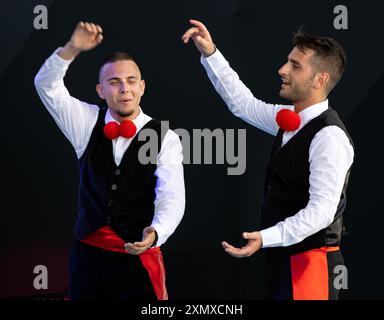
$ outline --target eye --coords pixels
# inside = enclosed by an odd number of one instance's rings
[[[111,80],[110,85],[115,86],[113,85],[118,85],[119,84],[118,81],[112,81]]]

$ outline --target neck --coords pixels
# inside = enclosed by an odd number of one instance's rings
[[[318,103],[325,101],[328,98],[326,97],[319,97],[317,98],[313,98],[303,101],[295,102],[293,103],[296,114],[307,108]]]
[[[117,121],[120,123],[125,120],[130,120],[132,121],[137,118],[137,117],[140,113],[140,108],[138,108],[130,114],[125,116],[122,116],[113,110],[109,108],[111,116]]]

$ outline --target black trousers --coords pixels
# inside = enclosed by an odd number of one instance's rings
[[[69,297],[71,300],[88,299],[113,299],[136,300],[155,300],[157,299],[147,271],[143,266],[139,256],[105,250],[85,244],[80,241],[75,241],[71,249],[69,259]]]
[[[267,299],[272,300],[294,300],[294,290],[292,280],[292,268],[291,257],[286,257],[275,259],[267,258],[266,261],[266,279]],[[327,265],[324,271],[328,273],[327,281],[328,289],[328,300],[338,300],[340,289],[334,284],[335,278],[340,274],[334,271],[336,266],[344,266],[344,260],[340,251],[328,252],[326,254]],[[314,284],[309,281],[307,288],[308,292],[315,291]]]

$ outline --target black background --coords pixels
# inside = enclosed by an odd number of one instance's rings
[[[230,257],[221,249],[220,241],[227,240],[239,245],[243,243],[240,237],[242,231],[258,229],[260,203],[265,169],[273,138],[234,117],[212,87],[199,60],[199,54],[192,43],[184,45],[180,38],[189,26],[188,18],[198,19],[206,24],[217,46],[256,96],[268,102],[287,103],[277,96],[281,82],[277,72],[292,48],[291,35],[301,25],[307,25],[309,31],[334,37],[345,47],[348,57],[348,65],[342,80],[330,97],[330,103],[339,113],[355,141],[355,164],[351,175],[345,219],[348,232],[342,244],[349,275],[348,289],[342,292],[342,299],[379,299],[384,297],[383,259],[381,250],[383,218],[382,206],[383,188],[381,120],[384,112],[379,94],[383,91],[383,63],[384,49],[382,44],[384,3],[379,1],[284,1],[219,0],[171,1],[19,1],[1,1],[0,22],[1,49],[0,76],[2,124],[0,128],[1,153],[0,244],[0,297],[21,297],[66,291],[68,249],[73,239],[72,229],[76,218],[78,175],[75,153],[38,98],[33,85],[34,77],[43,62],[57,47],[65,44],[79,20],[99,23],[104,29],[104,41],[99,47],[78,57],[67,72],[66,84],[72,95],[90,103],[102,104],[95,92],[99,62],[112,51],[128,51],[138,60],[147,86],[141,105],[145,113],[155,118],[170,121],[172,128],[184,128],[191,132],[193,128],[247,128],[247,170],[242,176],[228,176],[226,165],[184,165],[187,199],[185,215],[177,230],[163,247],[167,273],[168,289],[171,299],[264,299],[264,274],[262,253],[249,258],[237,260]],[[335,30],[333,26],[333,8],[339,4],[347,5],[350,24],[348,30]],[[40,264],[47,266],[49,274],[48,290],[35,290],[33,286],[33,267]],[[48,6],[48,30],[33,29],[33,9],[38,3]]]

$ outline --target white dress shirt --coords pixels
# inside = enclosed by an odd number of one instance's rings
[[[319,131],[312,140],[309,151],[310,174],[309,181],[309,201],[306,207],[291,216],[271,227],[261,231],[263,247],[289,246],[299,242],[309,236],[330,225],[333,221],[340,198],[346,175],[353,162],[354,153],[353,148],[345,132],[337,126],[327,126]],[[209,77],[215,88],[233,114],[254,126],[270,134],[276,136],[279,128],[275,120],[277,112],[284,108],[295,110],[293,105],[278,105],[266,103],[254,97],[251,91],[245,86],[236,73],[230,66],[218,49],[214,54],[206,58],[202,56],[201,61],[206,70]],[[328,99],[320,103],[310,106],[299,113],[301,120],[300,126],[296,131],[284,132],[282,145],[286,144],[305,124],[328,109]]]
[[[57,53],[60,47],[45,61],[35,78],[35,85],[38,93],[43,103],[61,130],[73,146],[79,159],[85,151],[98,117],[99,107],[79,100],[71,96],[64,84],[64,77],[69,66],[73,60],[64,60]],[[184,181],[182,147],[179,137],[174,131],[168,130],[164,137],[160,151],[157,157],[157,166],[155,173],[157,179],[154,217],[151,224],[158,233],[158,246],[162,245],[174,231],[183,217],[185,206],[185,192]],[[134,137],[127,139],[122,136],[112,140],[114,161],[118,166]],[[133,121],[138,129],[136,135],[151,118],[140,109],[140,113]],[[105,123],[112,121],[118,122],[111,115],[108,108],[105,118]]]

